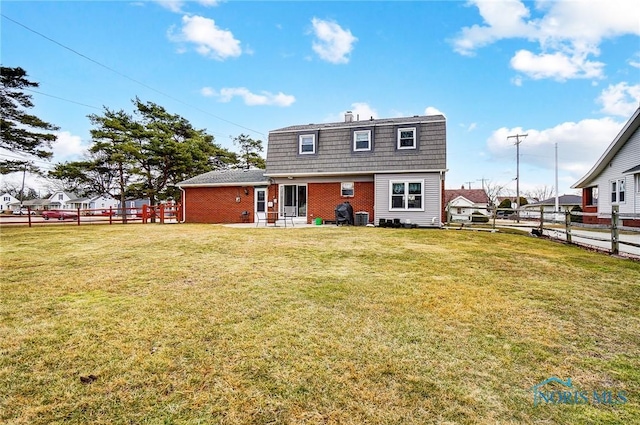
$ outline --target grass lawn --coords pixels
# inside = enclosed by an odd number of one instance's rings
[[[0,424],[415,424],[578,423],[611,424],[640,423],[640,264],[526,236],[496,233],[366,228],[239,229],[212,225],[107,225],[103,226],[50,226],[1,229],[0,330]],[[533,386],[552,376],[573,381],[571,390],[556,383],[545,385],[544,391],[583,392],[589,402],[534,405]],[[626,403],[595,403],[592,391],[617,393],[621,391]]]

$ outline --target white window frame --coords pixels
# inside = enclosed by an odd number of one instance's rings
[[[316,153],[316,135],[314,134],[303,134],[299,135],[299,154],[301,155],[314,154]],[[308,152],[310,151],[303,152],[303,140],[307,139],[310,138],[312,142],[312,151]]]
[[[424,194],[425,188],[425,184],[424,180],[391,180],[389,183],[389,211],[424,211],[425,205],[425,198]],[[419,208],[409,208],[409,184],[420,184],[420,193],[419,195],[421,200]],[[393,184],[404,184],[404,188],[403,201],[404,206],[401,208],[393,208],[393,195],[394,197],[393,188]],[[415,197],[418,194],[414,194]]]
[[[371,151],[371,130],[357,130],[353,132],[353,152]],[[357,138],[358,134],[366,134],[367,136],[367,148],[358,148],[357,145]]]
[[[626,191],[626,183],[624,178],[622,179],[617,179],[611,180],[609,185],[610,187],[611,205],[620,204],[625,204],[627,196]],[[621,200],[620,194],[622,194],[624,199]]]
[[[635,183],[636,193],[640,193],[640,172],[639,174],[635,174]]]
[[[417,128],[415,127],[405,127],[401,128],[397,128],[397,148],[398,150],[403,149],[416,149],[417,143]],[[413,144],[410,146],[401,146],[401,135],[404,130],[404,132],[408,131],[412,131],[413,133]]]
[[[341,197],[354,197],[355,191],[355,183],[353,182],[341,182]],[[345,194],[345,191],[347,191],[347,194]],[[348,194],[348,191],[350,191],[350,194]]]

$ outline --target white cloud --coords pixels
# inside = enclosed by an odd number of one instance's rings
[[[200,91],[201,95],[205,96],[206,97],[211,97],[216,95],[216,94],[215,90],[210,87],[203,87]]]
[[[520,38],[539,43],[540,53],[534,53],[524,50],[518,51],[511,61],[511,65],[517,70],[534,78],[552,78],[560,80],[571,78],[602,78],[604,64],[590,60],[590,56],[599,56],[599,44],[604,40],[628,34],[640,35],[640,28],[637,17],[640,16],[640,2],[624,0],[585,0],[539,1],[535,3],[537,16],[531,19],[531,12],[521,0],[472,0],[468,3],[476,6],[483,20],[483,25],[475,25],[462,28],[460,34],[453,42],[454,50],[463,55],[473,55],[477,49],[503,39]]]
[[[229,102],[235,97],[241,97],[246,105],[250,106],[269,105],[284,107],[292,105],[296,100],[294,96],[285,94],[281,92],[274,94],[266,91],[262,91],[258,95],[243,87],[231,88],[222,88],[219,92],[209,87],[205,87],[201,89],[201,95],[209,97],[218,97],[221,102]]]
[[[57,161],[61,161],[76,160],[84,154],[86,153],[86,148],[83,144],[80,136],[76,136],[67,131],[64,131],[56,133],[57,138],[55,142],[52,143],[53,158]]]
[[[561,81],[574,78],[601,78],[603,74],[604,63],[587,61],[583,55],[577,55],[569,56],[562,52],[535,54],[526,50],[519,50],[513,57],[510,63],[512,68],[525,74],[534,79],[552,78]]]
[[[170,41],[191,43],[195,44],[195,50],[201,55],[221,61],[231,57],[237,57],[241,55],[242,51],[239,40],[235,39],[231,31],[222,29],[216,26],[215,20],[196,15],[190,16],[185,15],[182,19],[182,27],[179,34],[174,34],[174,27],[170,28],[168,35]]]
[[[183,13],[183,7],[187,1],[183,0],[153,0],[163,7],[175,13]],[[221,2],[217,0],[198,0],[197,3],[208,7],[212,6],[216,6]]]
[[[426,108],[424,112],[424,115],[441,115],[446,116],[445,114],[436,108],[431,106],[430,106]]]
[[[526,138],[520,140],[521,165],[528,164],[547,169],[555,168],[554,145],[558,142],[559,169],[566,171],[576,180],[584,175],[593,165],[618,133],[623,124],[610,118],[602,118],[600,119],[587,119],[577,122],[566,122],[551,128],[540,130],[533,129],[525,130],[521,128],[501,128],[493,132],[487,141],[488,150],[496,157],[504,158],[512,157],[515,164],[516,154],[515,139],[506,137],[517,134],[529,134]]]
[[[344,30],[341,26],[334,22],[322,20],[314,17],[312,20],[313,32],[316,38],[313,42],[312,47],[314,51],[318,54],[320,58],[331,63],[337,64],[350,62],[348,56],[354,48],[354,44],[358,39],[351,34],[350,30]]]
[[[471,123],[467,128],[467,132],[470,132],[476,129],[477,127],[477,123],[473,122],[475,123]]]
[[[609,85],[609,87],[603,90],[597,101],[603,105],[602,112],[608,114],[626,117],[630,117],[638,107],[640,103],[640,84],[633,85],[629,86],[625,81],[615,85]]]

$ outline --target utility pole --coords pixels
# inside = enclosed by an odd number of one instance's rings
[[[471,188],[471,184],[472,182],[470,181],[465,182],[463,182],[468,184],[469,191]]]
[[[483,179],[478,179],[475,181],[480,181],[482,186],[483,191],[485,191],[485,188],[484,183],[487,181],[489,181],[489,179],[481,178]]]
[[[555,212],[559,212],[559,204],[558,173],[558,144],[556,141],[555,146]]]
[[[507,137],[507,139],[513,138],[517,139],[515,143],[517,150],[517,165],[516,188],[517,195],[516,204],[516,217],[517,223],[519,223],[520,215],[520,204],[519,181],[520,183],[519,174],[519,146],[521,142],[520,138],[528,137],[528,134],[518,134],[512,135]]]

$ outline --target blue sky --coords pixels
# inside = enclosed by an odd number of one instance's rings
[[[510,135],[528,133],[520,147],[520,192],[554,185],[554,145],[558,144],[560,194],[573,192],[570,186],[588,171],[640,104],[640,2],[621,0],[549,1],[523,2],[516,0],[478,1],[311,2],[301,1],[203,1],[42,1],[2,1],[1,56],[2,66],[23,67],[40,86],[33,95],[36,115],[61,127],[54,149],[54,162],[78,160],[90,142],[88,114],[101,112],[102,106],[131,111],[133,97],[159,104],[213,134],[219,144],[232,149],[231,137],[244,133],[266,142],[268,131],[290,125],[340,121],[348,109],[362,119],[442,113],[447,117],[448,165],[446,188],[481,187],[484,178],[515,193],[516,149]],[[30,177],[29,184],[44,186],[48,183]],[[16,175],[3,177],[10,183],[20,179]]]

